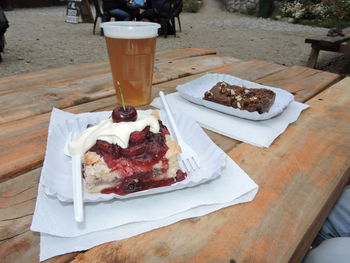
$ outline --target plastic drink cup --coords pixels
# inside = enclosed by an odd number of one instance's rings
[[[156,44],[156,39],[158,35],[158,29],[160,25],[156,23],[127,21],[107,22],[101,24],[105,36],[111,71],[112,73],[114,86],[116,90],[117,100],[117,104],[122,104],[120,87],[121,88],[126,105],[139,106],[149,104],[151,100],[151,94],[155,52]]]

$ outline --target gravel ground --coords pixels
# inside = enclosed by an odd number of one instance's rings
[[[166,39],[160,36],[157,41],[157,49],[162,50],[172,48],[193,47],[213,49],[220,55],[232,56],[244,60],[256,58],[289,66],[294,65],[305,65],[310,51],[310,46],[304,43],[305,38],[312,35],[326,34],[327,29],[299,25],[230,13],[224,10],[223,0],[204,0],[204,4],[199,13],[181,13],[182,32],[178,33],[176,38],[170,36]],[[10,25],[5,35],[7,40],[3,61],[0,65],[0,77],[81,63],[98,61],[107,59],[105,43],[103,37],[91,34],[93,25],[88,23],[70,24],[64,22],[66,10],[64,6],[56,7],[28,9],[17,9],[6,12]],[[321,52],[318,65],[319,69],[340,73],[350,73],[350,57],[329,52]]]

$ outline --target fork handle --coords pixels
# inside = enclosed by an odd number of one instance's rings
[[[180,136],[176,125],[171,111],[168,104],[163,91],[160,91],[159,93],[161,100],[162,103],[167,114],[169,121],[169,123],[173,132],[173,134],[178,144],[180,139],[181,141],[181,136]]]
[[[82,187],[81,166],[81,160],[80,155],[73,155],[72,158],[72,172],[73,196],[73,200],[74,212],[75,220],[78,222],[83,222],[84,218],[83,207],[83,198]]]

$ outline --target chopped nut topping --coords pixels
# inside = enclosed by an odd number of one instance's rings
[[[251,92],[247,89],[245,89],[244,92],[246,94],[250,93]]]
[[[225,82],[221,82],[220,85],[221,88],[226,87],[228,84]]]
[[[227,96],[232,96],[231,92],[232,90],[228,88],[225,90],[227,90],[226,93]]]
[[[221,87],[220,92],[221,94],[225,94],[227,92],[227,88],[223,87]]]
[[[209,99],[213,98],[214,94],[210,91],[206,91],[205,93],[205,97],[209,98]]]
[[[233,95],[231,96],[235,95],[235,91],[232,89],[230,89],[230,95]]]
[[[242,99],[242,97],[238,95],[238,96],[235,97],[237,101],[241,101]]]
[[[241,105],[238,101],[237,103],[237,107],[240,109],[241,109]]]

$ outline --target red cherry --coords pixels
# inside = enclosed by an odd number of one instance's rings
[[[108,143],[108,142],[100,140],[97,140],[96,143],[97,148],[103,152],[108,153],[112,153],[113,151],[113,145]]]
[[[114,157],[114,158],[118,158],[120,157],[120,153],[121,149],[117,144],[114,144],[113,147],[113,153],[112,153]]]
[[[169,148],[165,145],[161,143],[154,141],[152,141],[147,144],[147,151],[154,159],[158,159],[163,157],[167,151],[168,149]]]
[[[177,170],[175,179],[177,180],[175,181],[180,181],[184,180],[187,176],[187,173],[184,172],[180,170]]]
[[[130,143],[135,144],[139,144],[144,142],[146,138],[146,136],[145,132],[141,131],[135,131],[130,134],[130,140],[129,138]]]
[[[125,156],[134,156],[139,155],[145,152],[146,150],[146,146],[143,144],[136,144],[138,145],[129,146],[129,147],[125,149],[121,149],[121,153]]]
[[[150,126],[146,126],[143,130],[143,131],[145,134],[146,139],[147,139],[151,138],[153,133],[150,131]]]
[[[131,106],[125,106],[125,111],[123,107],[118,107],[113,110],[112,114],[112,118],[113,122],[119,123],[120,122],[132,122],[136,121],[137,117],[137,112],[135,108]]]

